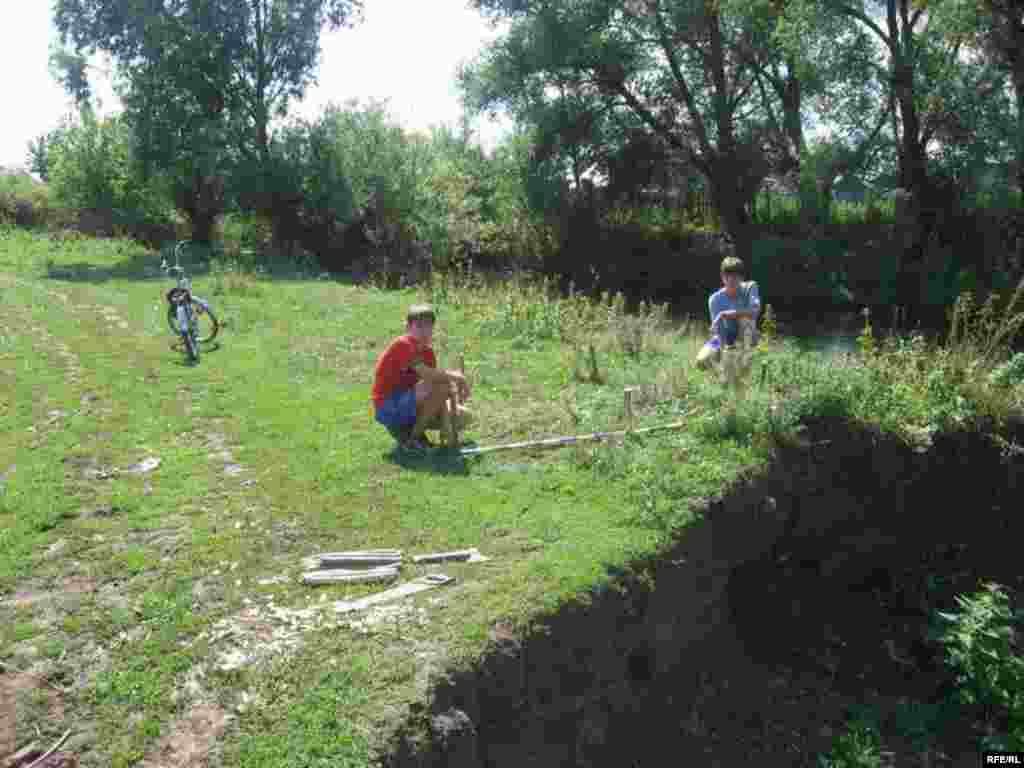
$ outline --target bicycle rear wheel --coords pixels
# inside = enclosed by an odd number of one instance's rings
[[[219,322],[216,316],[208,305],[205,307],[193,299],[191,305],[193,320],[197,328],[197,338],[200,343],[209,343],[216,337],[219,331]],[[170,331],[176,335],[180,335],[181,331],[178,325],[176,310],[173,305],[169,305],[167,311],[167,321]]]
[[[197,338],[200,343],[209,343],[216,337],[219,331],[219,321],[209,305],[203,305],[193,299],[192,306],[193,321],[197,330]]]
[[[175,306],[169,303],[166,315],[168,326],[172,334],[179,336],[182,334],[178,324],[176,310]]]

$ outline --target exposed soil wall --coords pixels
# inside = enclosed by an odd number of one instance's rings
[[[655,560],[635,563],[587,605],[570,606],[545,621],[543,630],[523,639],[498,626],[493,633],[494,650],[476,669],[454,672],[436,688],[429,708],[404,727],[387,762],[392,766],[447,766],[456,767],[587,766],[722,765],[816,766],[817,755],[827,751],[854,706],[870,703],[884,712],[906,699],[937,700],[951,683],[935,643],[925,638],[932,611],[954,606],[953,595],[975,589],[981,580],[998,580],[1019,595],[1024,570],[1021,566],[1023,456],[1005,454],[990,438],[974,434],[941,434],[929,448],[912,447],[867,429],[838,424],[807,425],[799,445],[780,446],[770,471],[741,481],[723,497],[707,504],[703,521],[686,529],[674,546]],[[951,729],[937,764],[972,765],[978,760],[965,726]],[[909,744],[897,765],[916,764]]]

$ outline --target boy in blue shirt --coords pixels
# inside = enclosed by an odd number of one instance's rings
[[[697,366],[703,369],[720,360],[722,347],[735,345],[740,339],[741,331],[741,321],[750,321],[753,325],[753,343],[757,343],[757,321],[761,306],[757,283],[752,281],[743,282],[744,264],[739,258],[727,257],[721,263],[721,277],[724,287],[713,294],[709,300],[712,338],[704,345],[698,354],[696,361]]]

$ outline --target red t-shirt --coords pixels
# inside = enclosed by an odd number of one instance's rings
[[[398,389],[412,389],[420,378],[412,368],[420,361],[429,367],[436,367],[436,360],[432,348],[420,348],[413,336],[406,334],[395,339],[380,356],[376,364],[374,385],[372,392],[372,400],[378,408]]]

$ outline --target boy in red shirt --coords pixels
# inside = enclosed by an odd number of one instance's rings
[[[430,305],[415,305],[409,308],[407,315],[407,333],[393,340],[377,360],[372,395],[377,421],[387,428],[404,449],[421,450],[431,446],[424,433],[427,428],[441,428],[441,418],[452,384],[458,387],[461,401],[469,398],[469,385],[461,372],[438,370],[431,344],[435,313]],[[460,431],[470,420],[470,413],[460,406],[458,414],[452,414]]]

